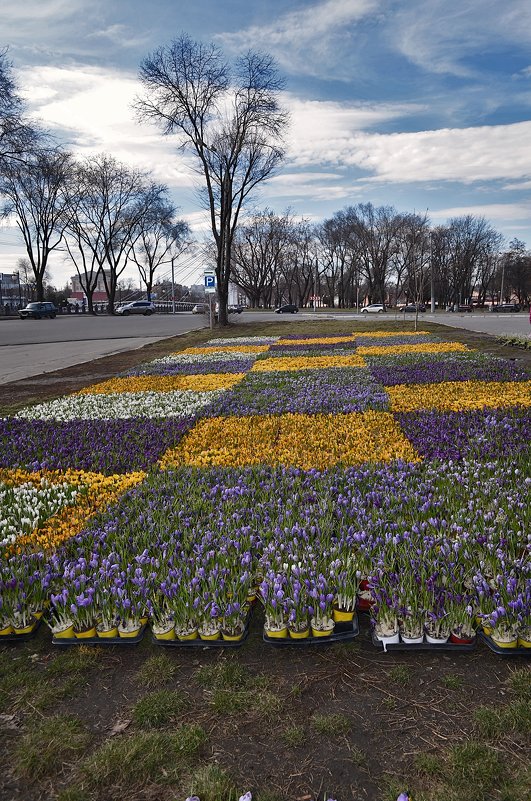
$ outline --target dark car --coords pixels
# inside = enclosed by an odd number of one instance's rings
[[[35,319],[40,319],[44,317],[47,317],[52,319],[56,317],[58,310],[54,304],[50,302],[32,302],[27,304],[27,306],[19,311],[19,317],[22,319],[30,318]]]
[[[423,304],[408,304],[400,307],[400,312],[414,313],[417,311],[422,313],[426,312],[426,306]]]
[[[491,307],[491,311],[496,312],[502,312],[502,313],[506,312],[510,313],[511,312],[520,312],[520,305],[516,303],[504,303],[502,304],[494,305]]]
[[[229,314],[233,313],[237,313],[239,314],[243,312],[244,308],[243,306],[236,304],[234,305],[229,305],[228,308],[228,312]]]
[[[298,309],[297,305],[293,304],[285,304],[285,305],[279,307],[279,308],[275,309],[275,313],[281,314],[284,313],[297,313]]]

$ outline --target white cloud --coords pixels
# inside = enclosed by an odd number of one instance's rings
[[[471,65],[473,56],[477,54],[483,55],[491,51],[495,42],[498,48],[511,43],[527,45],[531,42],[531,4],[526,0],[511,0],[503,4],[496,0],[469,0],[465,3],[460,0],[410,0],[400,6],[396,14],[392,14],[387,23],[387,41],[412,62],[430,72],[469,76],[477,71]]]
[[[301,9],[285,13],[269,25],[255,25],[236,32],[218,34],[217,38],[225,48],[234,51],[246,50],[250,47],[266,50],[274,55],[282,66],[305,74],[316,75],[326,70],[329,62],[337,63],[347,48],[352,46],[351,27],[378,10],[381,5],[381,0],[324,0]]]
[[[163,137],[154,127],[139,124],[134,119],[132,103],[140,88],[135,78],[125,72],[85,66],[72,68],[46,67],[27,68],[20,72],[20,83],[34,116],[42,120],[45,126],[57,131],[75,153],[83,156],[105,151],[128,164],[150,171],[156,179],[173,187],[190,188],[194,185],[194,177],[184,157],[176,152],[176,141],[170,137]]]
[[[294,104],[293,117],[293,129],[289,144],[289,157],[291,165],[301,169],[312,167],[357,168],[364,171],[366,180],[402,183],[437,181],[454,181],[468,183],[501,179],[518,181],[531,177],[531,152],[529,148],[531,137],[531,122],[522,122],[513,124],[399,133],[375,133],[359,130],[370,122],[372,113],[376,122],[408,111],[407,107],[374,107],[368,113],[368,119],[359,118],[359,109],[338,104],[312,102]]]
[[[529,203],[491,203],[449,207],[433,211],[430,209],[429,215],[432,221],[445,221],[452,218],[470,215],[479,217],[483,216],[488,220],[494,223],[505,223],[509,224],[518,221],[528,221],[531,215],[531,202]]]

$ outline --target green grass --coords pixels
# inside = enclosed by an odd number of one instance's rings
[[[206,738],[205,732],[199,725],[186,725],[173,732],[142,732],[107,740],[82,763],[81,774],[89,787],[104,788],[107,796],[111,798],[111,789],[116,788],[119,793],[113,793],[112,797],[123,797],[123,793],[129,788],[141,788],[152,782],[163,784],[173,784],[186,772],[190,771]]]
[[[235,662],[229,661],[221,661],[210,665],[206,665],[199,668],[196,674],[196,679],[199,684],[210,689],[217,689],[238,688],[244,686],[249,679],[249,675],[243,666]]]
[[[310,724],[315,731],[326,736],[343,736],[349,733],[351,729],[351,723],[348,717],[340,713],[326,714],[321,714],[315,713],[310,720]]]
[[[513,671],[507,680],[507,684],[510,690],[515,693],[521,698],[531,702],[531,668],[522,668]]]
[[[103,653],[103,649],[80,645],[82,646],[74,647],[56,655],[53,661],[47,667],[46,671],[49,676],[57,677],[67,675],[74,675],[78,676],[91,671],[94,667],[101,666]]]
[[[136,675],[136,679],[138,683],[149,689],[154,689],[169,682],[174,677],[177,667],[175,663],[168,654],[162,652],[148,657]]]
[[[17,775],[30,780],[38,780],[51,775],[60,771],[63,765],[78,757],[86,748],[90,740],[90,736],[79,719],[72,716],[56,716],[36,722],[32,721],[30,730],[23,735],[15,747],[13,762]]]
[[[304,726],[295,724],[288,727],[281,732],[280,736],[282,741],[287,747],[294,748],[302,745],[306,742],[307,736],[307,731]]]
[[[476,728],[481,735],[488,739],[501,739],[507,731],[515,731],[523,735],[529,735],[531,731],[531,704],[525,699],[517,699],[502,707],[481,706],[474,710],[473,717]]]
[[[237,801],[240,795],[231,777],[217,765],[204,765],[195,771],[191,784],[189,796],[197,796],[203,801]]]
[[[137,702],[133,708],[132,714],[134,722],[142,728],[159,728],[164,726],[175,720],[182,711],[187,702],[187,698],[179,691],[167,690],[163,689],[149,693]]]
[[[456,674],[447,674],[442,677],[442,683],[444,687],[450,690],[456,690],[460,689],[463,685],[463,679],[460,675]]]
[[[412,669],[407,665],[397,665],[389,671],[389,676],[394,682],[404,686],[409,685],[413,677]]]

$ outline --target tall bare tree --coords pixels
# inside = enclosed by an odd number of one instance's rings
[[[38,150],[23,161],[11,160],[4,164],[4,170],[0,180],[0,192],[6,199],[4,214],[13,214],[24,241],[28,258],[34,273],[37,299],[42,302],[44,295],[44,279],[51,253],[57,249],[61,243],[71,201],[71,197],[68,188],[73,167],[73,162],[70,154],[58,149],[52,150]]]
[[[160,48],[145,59],[140,66],[140,79],[146,94],[135,103],[139,119],[157,123],[165,134],[177,134],[180,145],[195,157],[198,172],[204,180],[204,193],[216,250],[216,269],[221,325],[228,325],[228,288],[231,275],[231,255],[234,238],[243,205],[257,185],[266,180],[279,165],[283,157],[282,137],[287,123],[287,114],[280,108],[279,93],[283,85],[273,59],[268,55],[250,51],[236,61],[232,69],[214,44],[205,45],[184,34],[168,46]]]

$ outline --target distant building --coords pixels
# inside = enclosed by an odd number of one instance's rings
[[[69,300],[70,303],[81,304],[86,297],[84,290],[83,290],[79,276],[77,274],[71,277],[70,281],[72,290]],[[105,287],[104,278],[102,273],[99,273],[97,280],[96,287],[93,294],[93,303],[107,303],[108,297]],[[110,279],[110,271],[105,271],[108,282]]]

